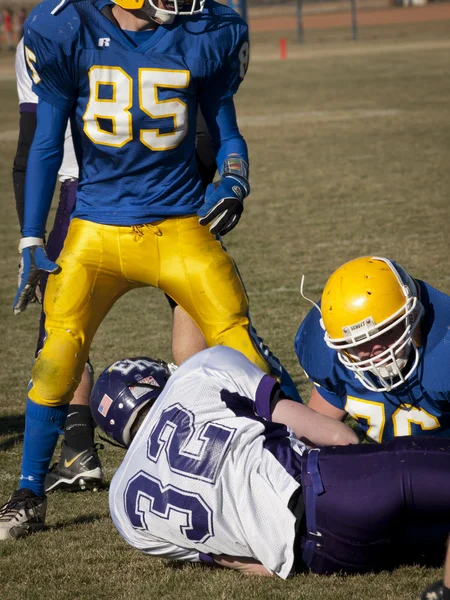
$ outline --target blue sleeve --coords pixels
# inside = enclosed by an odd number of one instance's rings
[[[320,317],[317,309],[313,308],[308,314],[300,326],[295,338],[294,347],[299,362],[309,380],[313,382],[320,395],[333,406],[344,410],[347,395],[345,383],[342,374],[338,372],[339,364],[337,353],[325,344],[323,331],[320,325]]]
[[[201,104],[201,108],[210,133],[217,166],[221,175],[222,173],[224,160],[231,154],[235,155],[245,160],[248,164],[248,155],[247,144],[239,131],[233,99],[232,97],[227,97],[218,101],[209,101],[205,104]]]
[[[25,201],[24,224],[22,231],[23,237],[38,237],[43,238],[45,233],[45,227],[52,200],[57,177],[63,156],[65,132],[70,112],[69,110],[62,110],[40,99],[37,109],[37,126],[28,159],[25,186]]]
[[[200,106],[210,133],[220,175],[225,159],[231,154],[236,155],[248,162],[248,152],[246,143],[239,131],[233,98],[245,76],[248,67],[249,57],[248,27],[243,23],[236,28],[237,33],[225,65],[210,78],[207,88],[200,93]]]
[[[35,30],[31,25],[24,28],[24,50],[28,73],[33,82],[32,88],[34,93],[41,99],[63,110],[73,107],[76,97],[76,77],[71,40],[66,37],[62,40],[53,39],[54,32],[48,32],[44,34]],[[47,15],[47,19],[54,18]],[[44,17],[39,15],[41,19]]]

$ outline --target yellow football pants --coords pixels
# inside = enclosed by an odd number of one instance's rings
[[[129,290],[144,286],[158,287],[175,300],[193,319],[202,331],[208,346],[225,345],[239,350],[264,371],[270,373],[270,368],[250,333],[251,327],[248,316],[248,298],[233,260],[207,228],[200,226],[196,216],[169,219],[152,224],[132,227],[103,225],[80,219],[72,220],[64,246],[58,261],[62,271],[49,277],[44,300],[46,340],[32,370],[32,387],[28,395],[34,402],[52,407],[70,402],[80,380],[92,340],[99,326],[116,301]]]

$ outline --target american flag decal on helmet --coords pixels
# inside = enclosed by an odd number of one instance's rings
[[[106,394],[105,393],[98,407],[98,411],[101,415],[105,417],[107,414],[113,402],[113,400]]]

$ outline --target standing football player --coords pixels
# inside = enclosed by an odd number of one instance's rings
[[[408,437],[396,439],[387,444],[337,445],[308,448],[304,445],[334,443],[337,431],[332,427],[342,423],[284,398],[277,382],[232,348],[214,347],[189,358],[170,378],[164,366],[148,360],[144,373],[142,361],[121,361],[109,366],[96,381],[91,399],[92,414],[100,428],[129,450],[110,485],[110,510],[115,526],[128,544],[151,556],[221,565],[244,572],[287,577],[290,573],[308,569],[317,574],[354,573],[393,568],[408,559],[419,560],[407,540],[408,531],[417,524],[442,527],[443,533],[438,541],[427,528],[424,543],[429,536],[443,552],[450,523],[450,439]]]
[[[308,407],[341,421],[348,413],[356,420],[360,428],[371,441],[380,442],[407,435],[450,436],[450,297],[422,281],[413,279],[400,265],[386,258],[366,256],[347,262],[333,273],[325,285],[320,304],[313,307],[302,323],[295,338],[295,350],[301,366],[314,384]]]
[[[213,1],[93,0],[46,0],[33,10],[25,26],[25,57],[38,99],[37,126],[27,166],[23,235],[20,245],[23,261],[23,277],[13,305],[16,315],[25,309],[43,271],[51,273],[44,302],[46,341],[34,365],[26,410],[26,424],[20,486],[0,511],[0,539],[17,538],[44,527],[46,507],[44,481],[60,428],[64,425],[68,405],[82,375],[94,333],[116,300],[130,290],[147,285],[159,287],[192,317],[209,345],[228,345],[238,349],[263,370],[277,375],[289,395],[298,396],[294,384],[252,329],[248,312],[248,298],[233,260],[218,238],[234,228],[242,214],[244,198],[249,194],[247,147],[237,127],[233,96],[246,73],[249,58],[248,27],[234,11]],[[64,135],[69,117],[80,170],[76,204],[63,250],[56,263],[47,258],[43,243],[46,220],[63,151]],[[199,104],[212,138],[220,179],[203,191],[195,159],[195,123]]]
[[[99,487],[103,480],[103,474],[94,439],[94,426],[89,407],[89,397],[93,383],[92,368],[88,360],[79,385],[70,404],[70,412],[66,420],[60,458],[50,471],[45,482],[45,491],[90,489]],[[25,176],[29,152],[36,128],[36,114],[38,98],[32,89],[32,81],[28,74],[25,59],[23,39],[21,39],[16,50],[15,66],[20,116],[19,136],[17,150],[13,166],[13,185],[16,198],[16,207],[21,228],[23,227],[24,209]],[[45,248],[49,260],[56,261],[62,249],[75,203],[78,180],[78,165],[74,150],[70,125],[68,125],[65,135],[63,161],[59,170],[60,192],[54,225],[48,237]],[[179,364],[194,353],[206,348],[206,343],[199,329],[189,316],[168,297],[173,315],[172,342],[172,351],[175,362]],[[203,188],[213,181],[216,169],[210,138],[204,119],[199,111],[197,119],[196,146],[196,158]],[[45,334],[45,315],[42,310],[36,352],[36,357],[42,349]],[[41,302],[44,295],[48,274],[44,273],[40,280],[37,290]]]

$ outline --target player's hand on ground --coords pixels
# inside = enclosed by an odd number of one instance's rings
[[[16,315],[24,311],[29,303],[33,301],[36,297],[36,289],[40,278],[43,272],[54,273],[59,270],[59,266],[48,258],[43,245],[43,241],[39,238],[22,238],[19,248],[21,249],[21,274],[17,292],[15,297],[13,306],[14,314]]]
[[[217,234],[224,235],[230,231],[237,225],[244,208],[243,201],[250,191],[250,187],[247,181],[240,177],[232,175],[226,175],[216,182],[208,185],[205,194],[205,202],[198,212],[200,226],[210,225],[210,232],[215,235]]]

